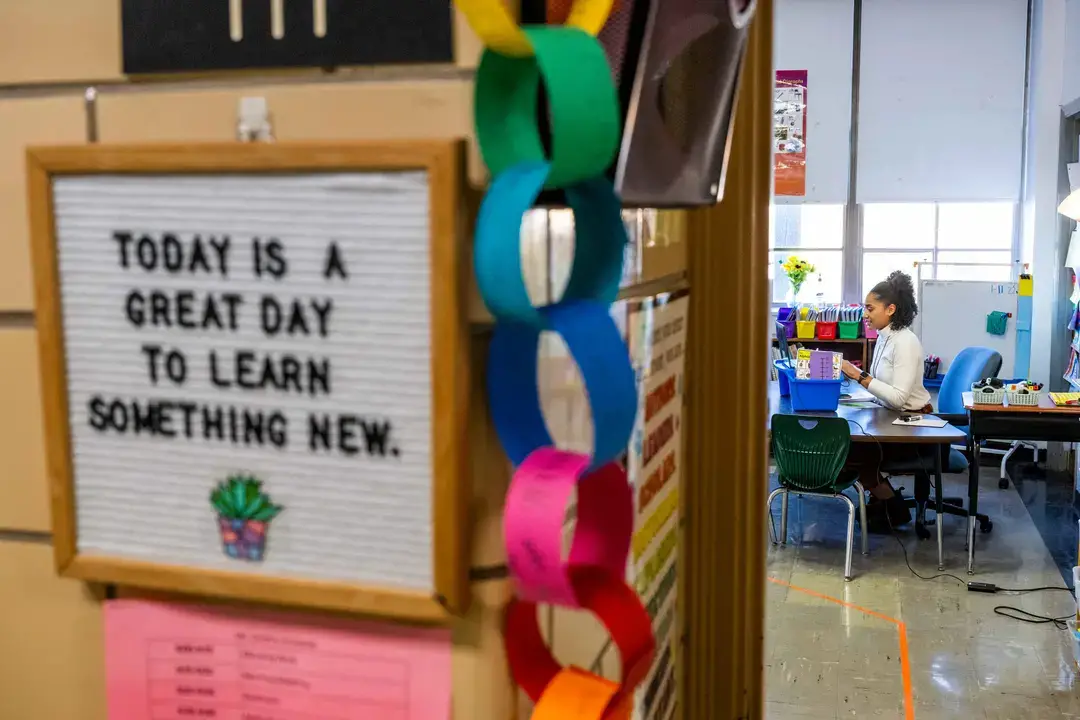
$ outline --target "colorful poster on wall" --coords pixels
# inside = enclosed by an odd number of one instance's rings
[[[104,613],[108,712],[110,720],[177,720],[187,718],[286,720],[351,720],[368,717],[383,720],[425,720],[451,717],[451,642],[448,630],[411,628],[348,620],[302,622],[287,615],[127,600],[107,602]]]
[[[639,410],[628,458],[628,475],[635,494],[635,533],[632,544],[631,578],[650,614],[657,643],[656,661],[648,677],[637,692],[634,720],[668,720],[675,715],[677,696],[678,625],[676,621],[677,570],[678,566],[680,472],[682,457],[681,425],[683,404],[684,358],[688,297],[686,291],[643,300],[630,312],[629,337],[632,358],[639,381]]]
[[[774,188],[776,196],[804,196],[806,192],[806,166],[807,92],[808,74],[807,70],[791,71],[778,70],[776,74],[774,102]]]

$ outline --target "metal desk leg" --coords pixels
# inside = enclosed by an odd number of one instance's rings
[[[934,462],[935,481],[936,491],[936,514],[938,561],[938,571],[944,570],[943,551],[943,482],[942,447],[935,447]]]
[[[979,476],[980,462],[980,450],[978,438],[972,437],[972,462],[969,468],[968,508],[969,512],[968,525],[968,575],[974,574],[974,565],[976,530],[976,515],[978,508]]]

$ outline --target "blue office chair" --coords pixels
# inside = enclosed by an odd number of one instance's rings
[[[983,347],[968,347],[959,353],[948,368],[937,398],[936,414],[959,429],[967,431],[968,415],[963,402],[963,393],[968,392],[974,382],[989,377],[996,377],[1002,365],[1002,357],[997,351]],[[925,512],[930,493],[930,475],[933,467],[926,467],[925,458],[913,458],[883,464],[882,471],[891,476],[912,475],[915,480],[915,493],[913,498],[905,498],[907,505],[915,509],[915,529],[919,538],[927,539],[931,536],[926,523]],[[968,460],[964,453],[957,449],[949,447],[947,456],[942,456],[942,469],[944,473],[957,474],[967,472],[969,465]],[[964,508],[964,499],[959,497],[944,497],[942,513],[968,518],[970,512]],[[987,515],[977,514],[981,532],[991,532],[993,524]]]

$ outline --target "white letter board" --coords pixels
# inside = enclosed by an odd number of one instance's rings
[[[457,214],[460,203],[460,149],[456,143],[419,142],[359,145],[240,145],[169,147],[91,147],[30,150],[29,165],[40,337],[57,560],[60,573],[81,579],[438,622],[465,607],[467,591],[464,514],[464,453],[468,366]]]

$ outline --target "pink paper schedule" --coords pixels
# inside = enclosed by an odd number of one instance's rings
[[[105,613],[109,720],[447,720],[450,716],[451,679],[449,631],[437,629],[418,629],[356,621],[304,622],[289,616],[183,605],[121,600],[108,602]]]

